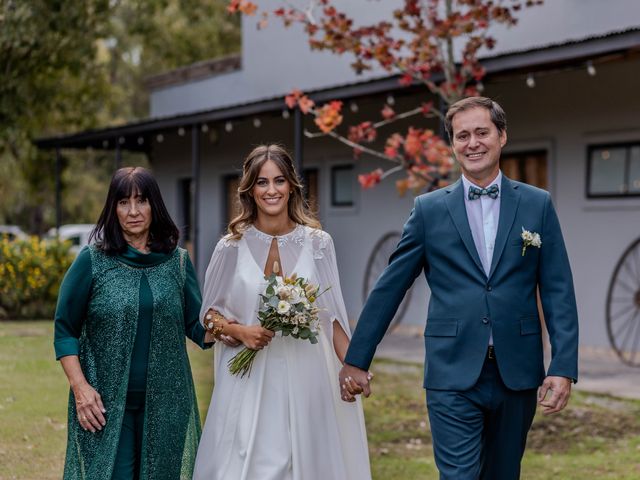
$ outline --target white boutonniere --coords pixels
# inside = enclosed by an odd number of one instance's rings
[[[540,235],[536,232],[531,232],[527,230],[522,227],[521,237],[523,241],[522,252],[522,256],[524,256],[528,246],[532,246],[537,248],[541,248],[541,239]]]

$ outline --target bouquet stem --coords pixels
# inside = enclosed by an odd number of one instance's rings
[[[259,350],[253,350],[246,347],[228,361],[228,366],[229,370],[232,375],[240,375],[242,379],[246,375],[250,376],[251,369],[256,356]],[[269,322],[262,322],[262,326],[267,329],[272,329],[275,325],[273,321]]]
[[[241,378],[248,374],[250,374],[254,359],[258,352],[258,350],[252,350],[246,347],[228,361],[228,366],[231,374],[235,375],[240,374]]]

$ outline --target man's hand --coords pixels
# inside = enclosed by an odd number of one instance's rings
[[[339,380],[340,384],[341,396],[344,401],[351,402],[355,402],[355,395],[362,394],[367,398],[371,393],[369,382],[374,377],[371,373],[354,366],[345,363],[339,373]]]
[[[543,414],[551,414],[559,412],[567,405],[571,392],[571,379],[559,376],[547,376],[538,391],[538,402],[543,408]]]

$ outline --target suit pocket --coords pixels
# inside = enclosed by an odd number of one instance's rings
[[[431,337],[453,337],[457,336],[458,324],[458,320],[455,318],[440,318],[436,319],[428,319],[424,334],[424,336]]]
[[[520,321],[521,327],[521,335],[530,335],[541,334],[541,328],[540,321],[537,315],[530,315],[525,317],[521,317]]]

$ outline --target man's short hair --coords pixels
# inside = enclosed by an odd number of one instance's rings
[[[500,134],[505,131],[507,126],[506,121],[506,114],[500,105],[496,102],[489,98],[476,96],[477,97],[468,97],[458,101],[451,105],[448,110],[445,117],[445,128],[451,142],[453,134],[452,123],[453,118],[456,114],[470,109],[479,107],[487,109],[490,113],[491,119]]]

